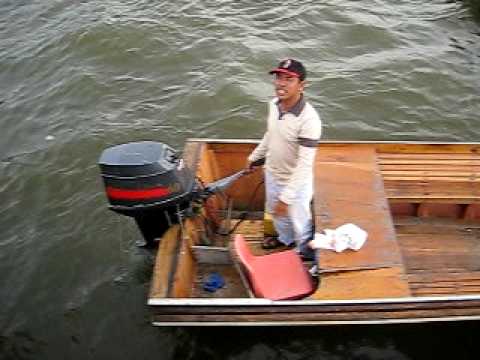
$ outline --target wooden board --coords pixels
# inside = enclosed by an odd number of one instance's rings
[[[339,254],[326,250],[320,251],[320,269],[329,271],[336,270],[378,268],[402,266],[402,257],[396,241],[394,228],[384,190],[382,178],[376,162],[376,153],[374,147],[358,147],[354,145],[344,148],[335,148],[321,147],[317,154],[315,169],[315,184],[314,207],[316,232],[326,228],[333,229],[345,223],[354,223],[368,232],[368,239],[363,248],[358,252],[348,251]]]
[[[256,304],[252,305],[233,303],[229,305],[225,304],[221,306],[206,303],[192,306],[178,305],[152,305],[153,321],[158,325],[162,324],[177,325],[182,323],[186,325],[219,325],[223,324],[236,325],[256,325],[321,324],[325,325],[338,324],[366,324],[437,321],[474,320],[480,318],[480,299],[449,299],[440,297],[436,299],[418,299],[418,301],[402,301],[401,299],[384,302],[375,300],[358,302],[351,301],[333,302],[328,301],[317,304],[298,302],[294,304],[278,304],[274,306],[270,304]]]
[[[263,171],[259,170],[244,176],[238,180],[227,189],[225,193],[229,197],[234,201],[234,208],[252,211],[257,210],[263,210],[265,195],[265,191],[263,181]],[[220,177],[225,177],[230,175],[245,168],[249,152],[245,150],[253,151],[253,149],[240,149],[232,148],[229,150],[224,147],[217,147],[212,147],[218,167]]]
[[[480,222],[455,219],[404,217],[395,220],[398,240],[401,246],[404,258],[405,268],[413,296],[457,295],[480,294],[480,249],[479,245],[480,233]]]
[[[404,274],[401,252],[396,241],[395,231],[384,190],[382,178],[378,168],[375,148],[353,145],[345,149],[321,147],[316,158],[315,171],[315,186],[314,207],[316,232],[326,228],[333,229],[345,223],[354,223],[368,232],[368,240],[358,252],[348,250],[342,253],[325,250],[319,250],[319,268],[321,272],[321,282],[316,292],[311,297],[315,299],[354,299],[410,296],[408,283]]]
[[[317,290],[310,298],[319,300],[342,299],[388,298],[403,297],[410,293],[408,282],[402,267],[391,267],[389,268],[366,270],[337,272],[333,273],[321,274],[321,283]]]
[[[192,249],[190,245],[192,241],[187,234],[181,232],[180,233],[180,240],[181,242],[178,254],[178,264],[176,269],[172,286],[171,296],[178,298],[186,298],[191,296],[192,287],[196,270],[196,264],[193,255]]]
[[[407,275],[409,284],[413,295],[416,296],[432,296],[473,295],[480,294],[480,271],[473,272],[453,272],[436,274],[428,272],[424,274],[418,272]]]
[[[387,196],[391,202],[410,202],[419,203],[424,201],[446,203],[466,204],[475,203],[480,203],[480,183],[461,181],[452,181],[443,179],[429,180],[424,179],[402,178],[404,179],[385,180],[385,188]]]
[[[406,269],[412,293],[417,296],[436,295],[458,295],[480,293],[480,249],[479,245],[480,233],[480,225],[478,221],[471,222],[455,219],[446,219],[430,218],[426,219],[410,218],[402,218],[396,226],[398,240],[402,247]]]
[[[476,152],[467,153],[447,152],[440,152],[438,148],[436,153],[385,153],[379,154],[379,164],[384,180],[387,197],[393,202],[400,201],[421,202],[425,200],[436,202],[466,204],[480,202],[480,155]]]
[[[202,153],[206,147],[206,144],[193,142],[187,142],[184,147],[182,157],[185,163],[185,166],[191,170],[193,174],[197,173],[200,163],[200,158]]]
[[[163,236],[158,248],[152,278],[149,298],[163,298],[168,297],[172,281],[171,274],[176,270],[175,253],[178,249],[177,248],[179,240],[180,229],[179,225],[173,225]]]

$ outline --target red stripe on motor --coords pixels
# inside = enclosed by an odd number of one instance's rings
[[[156,198],[164,196],[169,194],[170,192],[168,188],[160,187],[145,189],[122,189],[111,187],[106,187],[106,192],[108,197],[113,199],[134,200],[147,199],[152,198]]]

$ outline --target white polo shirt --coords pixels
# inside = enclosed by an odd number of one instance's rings
[[[269,111],[267,121],[267,130],[262,140],[249,157],[250,162],[266,157],[265,167],[272,175],[280,185],[285,187],[280,196],[280,200],[288,204],[292,203],[298,190],[302,187],[311,184],[313,180],[313,169],[316,150],[321,134],[321,119],[313,107],[302,97],[292,109],[284,113],[280,113],[279,100],[276,98],[269,102]]]

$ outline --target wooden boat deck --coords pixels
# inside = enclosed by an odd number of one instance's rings
[[[397,238],[403,260],[403,266],[381,267],[377,269],[362,269],[323,273],[321,277],[322,284],[318,291],[310,298],[315,299],[343,299],[413,296],[464,295],[480,293],[480,223],[454,219],[450,220],[412,217],[397,217],[393,219]],[[192,290],[192,298],[247,298],[248,294],[236,270],[230,265],[199,264]],[[261,249],[261,241],[263,237],[263,220],[247,220],[234,232],[244,234],[254,254],[263,255],[273,251]],[[203,290],[203,282],[211,272],[219,272],[226,280],[227,287],[215,293],[210,293]],[[306,266],[312,265],[309,261]]]
[[[410,319],[471,319],[480,317],[480,144],[467,144],[330,143],[320,145],[316,161],[316,190],[313,207],[316,231],[328,228],[332,229],[350,221],[369,232],[368,240],[358,252],[348,250],[340,254],[325,250],[320,251],[320,282],[317,291],[305,300],[299,300],[291,303],[305,306],[294,311],[288,304],[271,310],[264,302],[240,302],[253,300],[244,282],[234,266],[203,264],[196,261],[192,248],[206,234],[199,234],[193,221],[182,226],[173,226],[165,235],[160,245],[153,276],[150,298],[150,305],[163,304],[159,299],[166,299],[165,306],[157,312],[156,319],[161,322],[252,322],[288,321],[320,323],[386,321],[402,321]],[[220,214],[227,213],[227,198],[234,198],[234,214],[247,210],[247,216],[257,220],[244,220],[235,232],[244,234],[254,253],[258,255],[267,253],[259,246],[264,235],[263,222],[257,215],[263,211],[264,193],[261,172],[241,180],[223,196],[210,199],[203,215],[218,228],[222,227]],[[190,162],[197,158],[197,175],[206,183],[230,174],[241,168],[255,143],[194,143],[187,144]],[[226,287],[215,293],[203,291],[204,278],[213,271],[219,272],[226,279]],[[193,299],[186,317],[181,303],[169,303],[168,299]],[[212,303],[201,303],[196,307],[194,299],[226,300],[220,309]],[[232,220],[228,226],[233,227],[237,220]],[[284,314],[276,317],[277,310]],[[224,236],[218,243],[225,242]]]
[[[479,261],[477,248],[478,238],[476,231],[466,227],[465,221],[477,218],[479,186],[480,162],[478,154],[452,153],[413,153],[383,153],[374,148],[361,145],[351,145],[347,147],[325,146],[319,152],[316,162],[315,220],[317,229],[334,228],[346,222],[356,223],[369,233],[368,241],[359,252],[346,252],[340,255],[330,251],[321,251],[319,266],[323,274],[322,285],[312,297],[318,299],[352,299],[356,298],[418,296],[445,294],[456,295],[479,292],[477,268]],[[408,225],[394,227],[389,202],[402,215],[414,215]]]
[[[451,295],[465,295],[480,293],[480,224],[476,222],[454,219],[425,218],[411,217],[403,217],[396,220],[397,238],[402,249],[408,281],[413,296]]]
[[[316,231],[335,228],[346,223],[354,223],[368,232],[368,240],[359,252],[347,251],[339,254],[328,250],[319,251],[319,268],[322,273],[322,284],[311,297],[317,299],[347,299],[381,297],[385,298],[410,296],[409,286],[405,276],[402,255],[395,236],[395,231],[384,190],[382,177],[377,162],[376,148],[353,145],[345,148],[325,147],[317,155],[315,166],[315,183],[314,210]]]

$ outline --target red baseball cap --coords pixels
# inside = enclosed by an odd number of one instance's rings
[[[297,77],[302,81],[306,78],[307,73],[305,68],[301,62],[293,59],[285,59],[287,60],[282,60],[277,67],[269,72],[269,74],[282,73],[289,74],[289,75]]]

